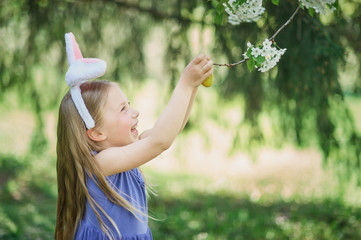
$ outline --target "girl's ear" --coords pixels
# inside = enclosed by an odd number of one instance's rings
[[[89,138],[94,141],[96,142],[100,142],[106,140],[107,136],[103,133],[95,128],[91,128],[93,129],[88,129],[86,132]]]

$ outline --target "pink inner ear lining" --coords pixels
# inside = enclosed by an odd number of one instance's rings
[[[75,59],[76,60],[83,58],[82,54],[79,47],[77,43],[74,35],[72,34],[71,33],[71,37],[73,49],[74,53]]]
[[[87,63],[93,63],[102,61],[102,60],[94,58],[83,58],[78,61],[81,61]]]

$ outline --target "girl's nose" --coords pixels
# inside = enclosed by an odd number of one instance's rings
[[[137,118],[139,115],[139,111],[138,111],[134,109],[133,110],[132,117],[135,118]]]

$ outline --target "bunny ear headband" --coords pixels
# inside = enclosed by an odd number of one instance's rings
[[[106,62],[100,59],[92,58],[83,58],[82,54],[78,45],[75,38],[74,34],[70,32],[65,34],[66,49],[69,66],[68,70],[66,74],[65,79],[70,89],[71,96],[74,103],[77,109],[87,128],[88,129],[94,128],[95,123],[88,110],[86,106],[82,97],[81,92],[80,85],[84,82],[88,80],[96,78],[101,76],[105,73],[106,67]]]

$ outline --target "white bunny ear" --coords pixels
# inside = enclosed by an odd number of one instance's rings
[[[71,65],[77,60],[83,57],[79,47],[75,39],[75,37],[73,33],[71,31],[70,33],[66,33],[65,35],[66,49],[68,61],[69,66]]]
[[[65,79],[69,87],[74,87],[72,86],[78,85],[83,82],[89,80],[102,76],[105,72],[106,68],[106,62],[102,60],[98,59],[83,58],[83,59],[76,60],[73,64],[70,65],[65,77]]]
[[[69,87],[71,87],[81,83],[81,82],[93,79],[101,76],[105,73],[106,69],[106,62],[100,59],[92,58],[83,58],[82,54],[78,45],[75,38],[74,34],[70,32],[65,34],[66,49],[69,66],[65,79]]]
[[[105,73],[106,67],[106,62],[100,59],[92,58],[83,58],[82,54],[78,45],[75,39],[74,34],[70,32],[65,34],[66,49],[69,66],[68,70],[66,74],[65,79],[69,87],[71,87],[70,92],[74,103],[79,113],[86,125],[87,129],[92,129],[95,125],[94,121],[89,112],[83,100],[81,95],[80,84],[85,81],[96,78],[101,76]]]

